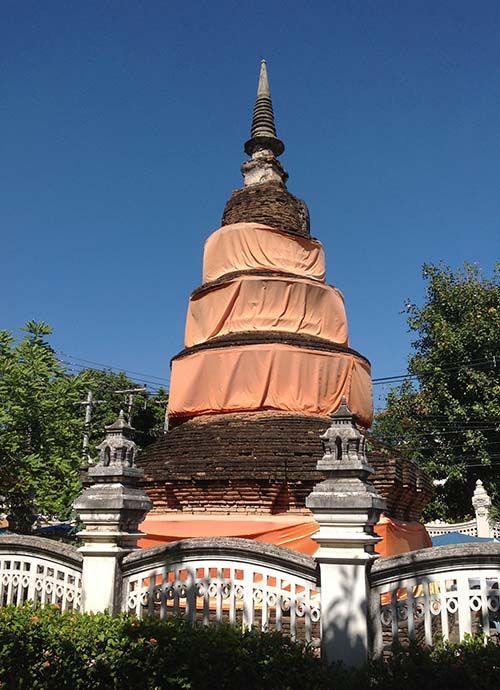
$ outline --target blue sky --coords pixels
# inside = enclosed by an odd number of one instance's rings
[[[0,56],[3,81],[0,109],[0,154],[2,162],[0,201],[0,327],[14,330],[33,317],[50,323],[54,327],[53,346],[70,355],[145,374],[134,376],[138,381],[167,379],[169,358],[181,349],[188,294],[200,284],[203,242],[218,226],[227,197],[242,184],[239,171],[251,118],[261,57],[267,58],[279,137],[287,144],[282,161],[290,174],[288,189],[308,202],[313,233],[325,246],[329,281],[345,293],[352,345],[371,359],[374,378],[404,373],[411,339],[402,310],[408,299],[418,303],[423,299],[422,263],[442,261],[455,268],[465,261],[478,262],[489,275],[499,254],[500,188],[499,85],[500,47],[500,2],[354,0],[342,2],[212,1],[78,2],[3,0],[0,9]]]

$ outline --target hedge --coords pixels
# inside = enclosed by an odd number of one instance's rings
[[[461,688],[488,689],[497,687],[500,682],[500,646],[478,637],[471,637],[460,645],[438,644],[431,650],[413,647],[397,650],[391,660],[382,664],[370,664],[356,672],[341,665],[326,669],[312,649],[300,645],[277,633],[245,631],[229,626],[214,628],[191,627],[182,620],[135,619],[129,616],[112,617],[106,614],[61,613],[55,608],[34,609],[29,606],[17,608],[10,606],[0,610],[0,690],[113,690],[307,690],[456,690]]]
[[[129,616],[112,617],[106,614],[59,613],[55,608],[34,609],[27,607],[0,609],[0,689],[92,690],[116,689],[125,690],[168,690],[172,689],[213,690],[250,690],[269,688],[280,690],[311,690],[330,687],[331,676],[311,651],[277,633],[259,633],[253,630],[244,632],[230,625],[214,628],[192,627],[181,620],[135,619]]]

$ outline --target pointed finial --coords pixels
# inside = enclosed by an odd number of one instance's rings
[[[257,93],[257,97],[264,96],[270,98],[270,92],[267,71],[267,64],[265,59],[261,59],[261,67],[260,71],[258,88]]]
[[[131,435],[133,437],[135,430],[128,422],[126,418],[125,413],[123,409],[121,409],[117,420],[113,423],[105,427],[107,433],[123,433],[127,435]]]
[[[263,59],[261,64],[256,102],[254,108],[251,129],[251,137],[245,144],[244,151],[251,156],[258,151],[265,150],[270,150],[277,157],[283,153],[284,149],[284,145],[282,141],[277,138],[273,109],[270,92],[267,71],[267,62]]]

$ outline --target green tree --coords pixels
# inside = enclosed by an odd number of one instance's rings
[[[9,331],[0,331],[0,490],[11,531],[29,533],[36,516],[41,515],[65,519],[69,517],[73,501],[81,489],[82,441],[85,428],[85,412],[80,404],[91,390],[95,399],[104,400],[103,404],[95,406],[88,434],[90,456],[96,456],[95,447],[103,438],[105,425],[113,422],[124,405],[124,396],[114,392],[138,386],[124,374],[105,370],[88,369],[76,374],[69,374],[46,339],[53,333],[51,327],[42,322],[29,321],[23,330],[27,334],[17,342]],[[163,427],[164,409],[154,404],[154,397],[138,396],[134,399],[133,424],[138,431],[137,444],[143,448],[154,440]],[[167,398],[165,391],[159,390],[158,398]]]
[[[29,532],[37,513],[66,517],[72,500],[79,487],[79,443],[83,425],[72,404],[82,397],[84,389],[81,378],[67,375],[46,339],[52,329],[43,322],[29,321],[24,329],[26,334],[17,344],[9,331],[0,331],[0,490],[12,531]]]
[[[375,438],[399,448],[406,456],[415,458],[433,479],[447,480],[443,486],[437,488],[435,497],[427,511],[427,517],[459,519],[471,513],[471,498],[476,478],[481,478],[490,492],[498,509],[500,495],[500,265],[496,266],[490,279],[485,278],[478,266],[468,264],[454,272],[448,266],[427,264],[423,268],[423,276],[427,283],[425,301],[421,307],[412,304],[407,307],[409,329],[418,335],[413,343],[414,353],[410,356],[408,371],[412,378],[389,392],[386,409],[376,419],[373,430]]]

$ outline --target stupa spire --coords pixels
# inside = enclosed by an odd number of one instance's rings
[[[261,65],[256,100],[254,108],[251,129],[251,137],[245,144],[244,148],[246,153],[251,156],[258,151],[269,150],[277,157],[283,153],[285,147],[282,141],[277,137],[272,103],[267,72],[267,64],[265,60],[261,60]]]

